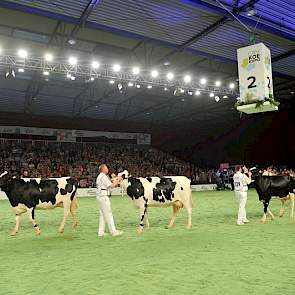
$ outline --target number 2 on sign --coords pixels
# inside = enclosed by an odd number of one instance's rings
[[[248,89],[253,88],[254,88],[258,85],[255,85],[256,79],[254,76],[250,76],[246,79],[249,81],[251,81],[249,85],[248,84]]]

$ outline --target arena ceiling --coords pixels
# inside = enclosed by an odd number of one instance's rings
[[[136,64],[143,68],[157,67],[161,71],[188,72],[197,77],[205,76],[212,81],[219,79],[225,84],[237,80],[236,49],[250,44],[250,38],[264,43],[271,49],[273,65],[275,97],[282,102],[282,108],[288,108],[294,99],[295,81],[295,8],[293,0],[270,1],[266,0],[224,0],[220,1],[206,0],[156,0],[79,0],[0,0],[0,42],[2,49],[6,54],[13,53],[19,48],[27,48],[31,56],[39,56],[48,50],[59,58],[66,58],[74,52],[82,61],[96,57],[105,63],[119,62],[124,65]],[[71,81],[61,76],[54,76],[45,81],[42,73],[33,72],[17,73],[14,79],[5,78],[5,68],[1,68],[0,87],[0,111],[42,115],[53,115],[79,118],[86,117],[99,119],[132,121],[164,125],[181,124],[228,123],[238,119],[238,113],[234,110],[235,96],[230,96],[217,102],[204,93],[198,97],[185,94],[174,96],[171,91],[166,92],[159,88],[129,88],[121,94],[115,85],[110,85],[108,80],[96,80],[89,84],[82,79]]]

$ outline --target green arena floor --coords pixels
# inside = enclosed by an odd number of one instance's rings
[[[7,201],[0,201],[0,294],[124,294],[128,295],[139,294],[221,294],[225,295],[268,294],[295,294],[295,223],[289,222],[289,205],[284,217],[262,224],[260,222],[262,207],[254,190],[249,193],[248,204],[248,217],[252,223],[242,226],[235,225],[237,204],[231,191],[224,192],[206,192],[194,193],[193,230],[185,230],[186,212],[182,209],[176,221],[176,228],[169,230],[165,229],[171,214],[172,208],[150,208],[151,229],[139,236],[135,233],[138,222],[138,213],[128,198],[112,197],[113,211],[118,228],[125,231],[122,237],[100,239],[96,236],[98,213],[96,200],[92,198],[79,199],[79,227],[72,230],[70,218],[63,235],[56,233],[62,216],[62,210],[36,211],[36,217],[42,231],[41,237],[35,235],[26,215],[22,216],[21,228],[17,237],[10,237],[9,233],[14,224],[14,217]],[[271,204],[274,213],[278,217],[280,202],[276,198]]]

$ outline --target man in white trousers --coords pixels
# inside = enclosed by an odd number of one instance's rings
[[[112,236],[120,236],[123,232],[116,229],[112,212],[111,207],[110,199],[109,198],[111,189],[117,186],[120,179],[120,177],[116,178],[112,181],[108,178],[108,168],[106,164],[99,165],[99,170],[100,174],[98,176],[96,181],[97,191],[97,199],[99,204],[100,210],[99,222],[98,235],[100,237],[105,237],[105,225],[107,225],[109,231]]]
[[[239,164],[235,168],[235,173],[233,177],[235,194],[238,202],[239,202],[238,216],[237,221],[237,225],[243,225],[250,221],[247,219],[246,212],[246,207],[248,186],[251,182],[251,172],[245,167],[242,168]]]

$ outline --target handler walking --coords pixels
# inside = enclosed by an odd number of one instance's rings
[[[250,221],[247,219],[246,212],[246,207],[248,186],[251,182],[251,173],[246,167],[240,168],[242,167],[238,164],[235,168],[235,173],[233,177],[234,183],[234,188],[236,197],[239,204],[237,223],[237,225],[243,225]],[[249,176],[245,175],[248,174]]]
[[[106,164],[99,165],[99,170],[100,174],[98,176],[96,181],[97,191],[97,198],[100,208],[99,221],[98,236],[101,237],[105,236],[105,225],[107,225],[109,231],[112,236],[120,236],[123,232],[116,229],[112,212],[111,207],[110,199],[109,198],[111,189],[117,186],[120,179],[119,177],[111,181],[107,175],[108,173],[108,168]]]

